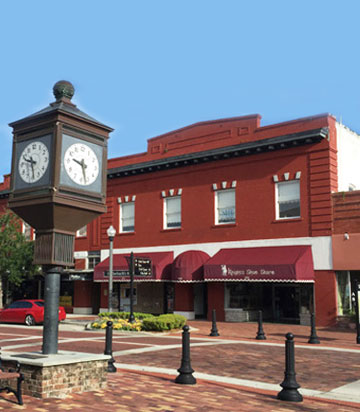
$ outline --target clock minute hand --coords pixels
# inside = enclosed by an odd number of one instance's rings
[[[32,171],[33,179],[34,177],[34,164],[36,164],[36,161],[34,161],[31,155],[29,159],[27,159],[24,154],[23,158],[26,162],[30,163]]]
[[[36,162],[32,159],[31,155],[30,158],[32,173],[33,179],[35,178],[34,173],[34,165]]]
[[[84,159],[82,159],[80,165],[81,163],[84,180],[85,185],[86,183],[86,173],[85,168],[86,170],[87,166],[84,161]]]

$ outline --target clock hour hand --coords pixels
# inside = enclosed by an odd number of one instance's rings
[[[72,160],[78,164],[82,167],[82,163],[83,161],[80,162],[80,161],[74,158]]]
[[[32,164],[36,164],[36,160],[35,162],[31,156],[29,157],[31,158],[27,159],[24,154],[23,159],[27,162],[28,162]]]

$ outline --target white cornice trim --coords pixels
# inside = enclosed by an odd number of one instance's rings
[[[220,249],[229,248],[262,247],[275,246],[308,245],[312,247],[314,266],[314,270],[333,270],[332,259],[332,241],[331,236],[322,236],[320,237],[305,237],[291,238],[269,239],[248,240],[240,241],[219,242],[205,243],[197,243],[176,245],[154,246],[134,248],[130,248],[114,249],[114,253],[120,254],[133,252],[135,253],[158,252],[174,252],[174,259],[180,254],[189,250],[198,250],[206,252],[211,257],[215,255]],[[109,249],[101,250],[101,261],[109,256]]]

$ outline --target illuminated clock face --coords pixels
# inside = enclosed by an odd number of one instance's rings
[[[97,157],[95,153],[87,144],[83,143],[74,143],[66,149],[63,160],[65,170],[72,181],[82,186],[87,186],[92,184],[97,178],[99,174],[99,162]]]
[[[34,141],[29,143],[22,152],[19,159],[18,166],[19,174],[22,180],[27,183],[31,184],[37,182],[43,176],[47,169],[49,164],[49,154],[48,149],[45,144],[39,141]]]

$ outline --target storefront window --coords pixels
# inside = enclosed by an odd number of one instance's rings
[[[226,308],[237,309],[250,310],[259,309],[261,303],[262,297],[262,289],[261,285],[257,285],[250,283],[241,283],[237,284],[228,284],[226,288]]]
[[[348,314],[351,310],[351,297],[350,299],[351,291],[351,286],[350,271],[336,271],[337,287],[337,293],[338,311],[338,315],[343,315]]]
[[[300,287],[300,315],[310,314],[314,311],[313,302],[313,285],[305,284]]]
[[[66,281],[61,281],[60,289],[59,304],[62,306],[67,307],[71,307],[73,304],[74,286],[74,282]]]
[[[237,309],[243,311],[251,312],[261,310],[263,311],[263,318],[269,321],[292,323],[296,323],[308,321],[310,314],[313,310],[313,284],[290,284],[250,282],[238,283],[229,283],[225,287],[225,309]]]

